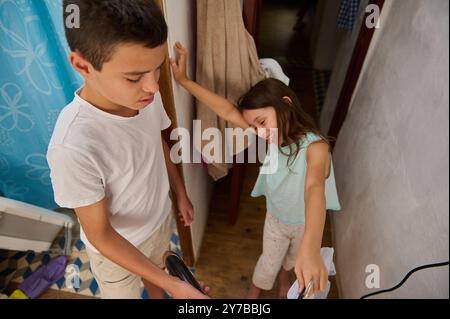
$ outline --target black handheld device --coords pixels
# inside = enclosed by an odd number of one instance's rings
[[[184,281],[188,283],[194,287],[202,293],[205,294],[201,286],[195,278],[193,274],[185,264],[184,262],[178,255],[171,251],[167,251],[164,256],[164,262],[167,269],[170,275],[175,276]]]

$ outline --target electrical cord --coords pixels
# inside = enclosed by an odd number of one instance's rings
[[[416,272],[424,269],[431,268],[447,266],[449,265],[449,261],[444,262],[425,265],[415,268],[409,272],[399,284],[389,289],[387,289],[368,294],[361,297],[360,299],[365,299],[369,297],[384,293],[390,292],[395,290],[402,286],[408,279],[412,274]]]

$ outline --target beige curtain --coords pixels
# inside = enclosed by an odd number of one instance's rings
[[[196,80],[199,84],[224,97],[236,105],[239,98],[253,86],[265,77],[264,72],[260,66],[254,40],[245,28],[242,16],[242,9],[239,0],[197,0],[197,65]],[[201,121],[203,131],[208,128],[213,127],[219,128],[222,132],[222,154],[225,155],[225,128],[232,126],[219,118],[202,103],[197,102],[197,119]],[[216,181],[228,174],[229,164],[225,164],[224,160],[220,163],[213,163],[208,166],[209,175]],[[202,141],[202,150],[204,145],[208,144],[208,141]],[[202,155],[210,162],[206,153]]]

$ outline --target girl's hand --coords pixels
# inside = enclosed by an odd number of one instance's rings
[[[191,202],[186,194],[177,197],[177,203],[179,214],[178,214],[181,220],[184,224],[187,227],[191,225],[193,221],[194,217],[194,211],[193,206]]]
[[[309,297],[312,293],[316,293],[320,291],[325,291],[327,285],[328,279],[328,271],[319,252],[310,253],[305,251],[301,249],[300,253],[297,258],[295,267],[295,271],[299,284],[299,294],[312,280],[313,286],[306,297]]]
[[[187,49],[182,46],[180,42],[176,42],[174,46],[174,51],[177,57],[178,57],[176,61],[172,58],[169,59],[171,66],[173,75],[175,80],[180,84],[189,80],[187,76],[186,70],[186,66],[188,57],[188,53]]]

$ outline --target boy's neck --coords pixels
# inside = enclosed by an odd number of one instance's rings
[[[95,90],[91,88],[87,83],[80,92],[79,95],[81,98],[89,103],[93,106],[103,111],[111,114],[120,116],[125,117],[133,117],[140,113],[136,110],[135,110],[122,106],[116,104],[106,99],[102,96]]]

